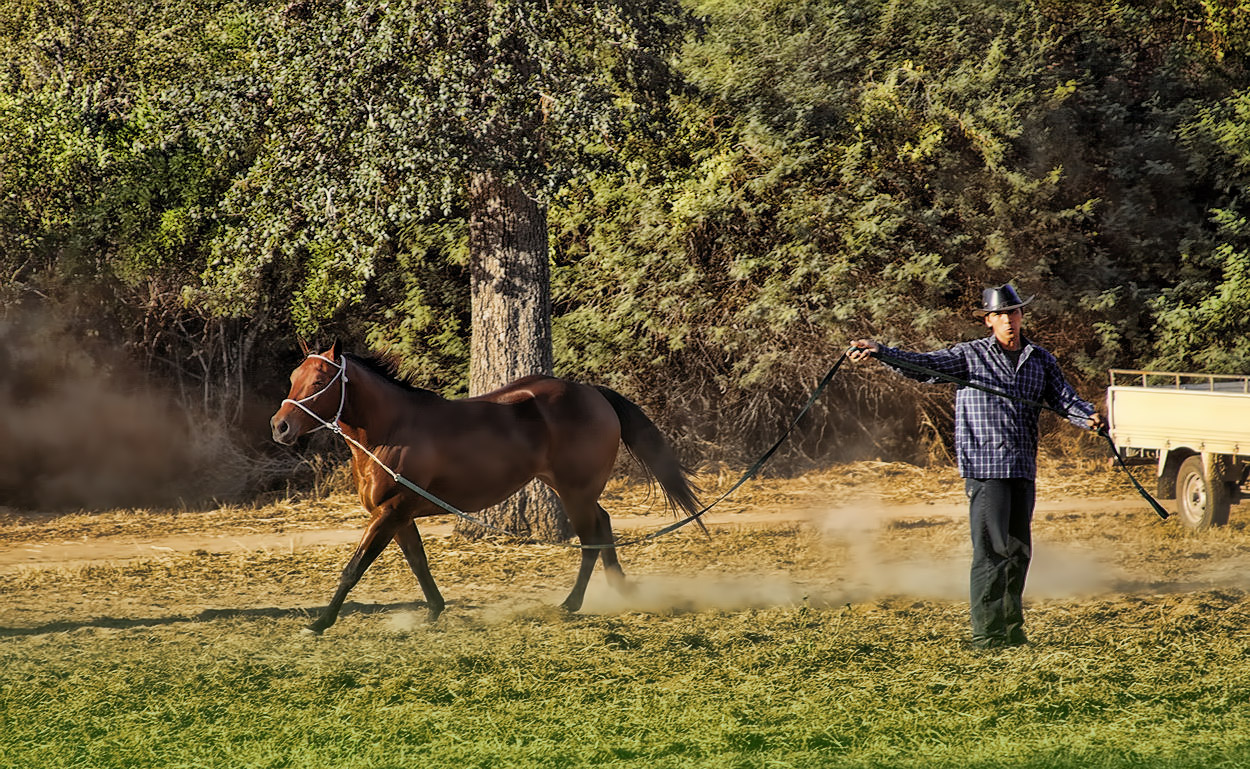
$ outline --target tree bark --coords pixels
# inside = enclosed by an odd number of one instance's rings
[[[486,393],[525,375],[553,373],[548,239],[545,208],[529,197],[519,185],[506,183],[489,173],[478,173],[470,180],[470,270],[472,322],[469,387],[471,396]],[[573,532],[556,496],[541,481],[533,481],[505,502],[481,512],[478,518],[521,537],[550,541],[566,540]],[[458,519],[455,532],[474,539],[490,534],[488,530]]]

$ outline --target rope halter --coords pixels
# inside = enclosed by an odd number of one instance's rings
[[[295,405],[314,418],[320,425],[309,431],[311,432],[325,428],[341,434],[341,430],[338,425],[344,409],[346,400],[346,387],[348,380],[346,373],[346,357],[341,355],[338,363],[327,357],[319,354],[309,354],[306,359],[318,359],[326,362],[339,369],[326,385],[313,394],[298,400],[288,398],[283,400],[284,405],[288,403]],[[304,404],[319,397],[334,385],[337,379],[340,384],[340,402],[333,420],[326,420]]]

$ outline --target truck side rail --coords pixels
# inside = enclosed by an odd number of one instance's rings
[[[1139,387],[1190,390],[1203,390],[1214,392],[1250,394],[1250,375],[1209,374],[1205,373],[1184,373],[1143,370],[1111,369],[1109,373],[1111,387]]]

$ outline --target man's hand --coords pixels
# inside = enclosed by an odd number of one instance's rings
[[[1088,418],[1088,422],[1090,429],[1096,432],[1100,432],[1106,428],[1106,421],[1100,413],[1095,412]]]
[[[847,354],[848,358],[854,362],[859,363],[869,359],[871,355],[879,350],[879,344],[872,340],[868,339],[859,339],[851,342],[850,349]]]

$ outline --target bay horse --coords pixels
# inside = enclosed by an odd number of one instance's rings
[[[343,353],[338,342],[319,354],[302,345],[305,358],[291,374],[289,394],[271,420],[272,437],[287,446],[308,432],[331,424],[408,480],[464,512],[476,512],[503,501],[536,477],[555,491],[582,547],[575,585],[560,606],[571,612],[579,610],[597,559],[601,558],[609,582],[619,591],[626,589],[625,576],[617,556],[609,516],[598,500],[612,472],[621,442],[661,487],[671,507],[693,514],[699,510],[696,492],[669,442],[637,405],[610,389],[541,375],[527,376],[481,396],[450,400],[400,380],[380,361]],[[356,490],[370,517],[361,541],[343,571],[328,608],[305,630],[318,635],[335,622],[347,595],[390,541],[397,543],[424,593],[431,623],[446,605],[432,577],[416,519],[446,512],[405,486],[354,444],[351,465]]]

